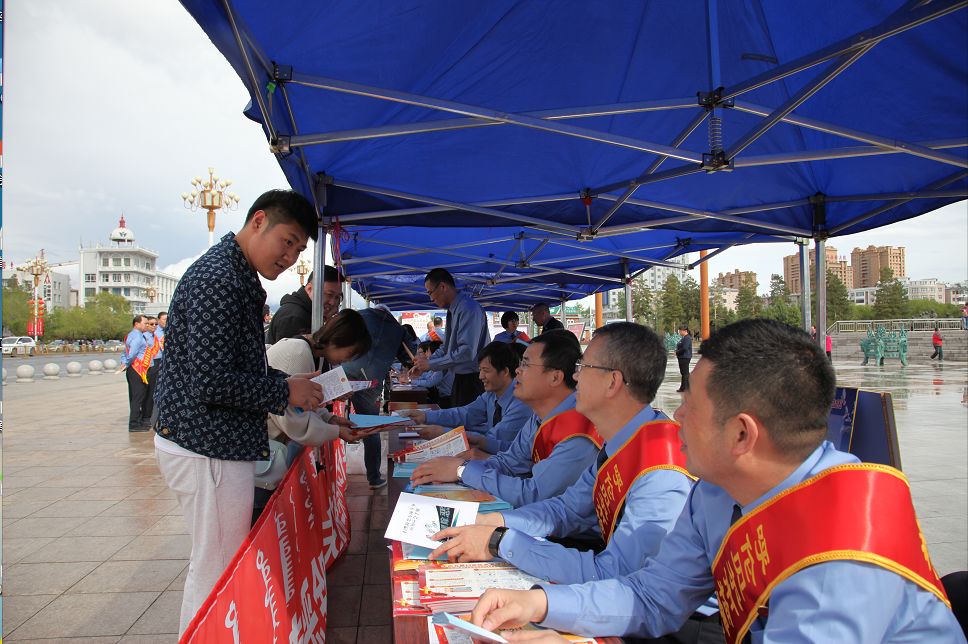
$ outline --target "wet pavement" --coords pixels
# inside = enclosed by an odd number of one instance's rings
[[[85,375],[78,378],[15,384],[10,377],[4,390],[3,473],[3,637],[8,641],[175,642],[182,584],[191,546],[176,502],[164,485],[155,465],[150,433],[127,434],[127,389],[122,375]],[[844,384],[892,393],[904,471],[908,478],[930,553],[940,573],[968,569],[968,368],[964,363],[863,367],[854,363],[836,363],[839,381]],[[386,521],[386,489],[373,496],[362,477],[351,476],[349,503],[354,532],[348,553],[328,574],[330,606],[328,641],[370,643],[390,641],[390,620],[385,545],[381,534]],[[678,373],[671,364],[655,405],[671,413],[678,404]]]

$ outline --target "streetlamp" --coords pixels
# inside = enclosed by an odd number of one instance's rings
[[[191,182],[194,189],[189,193],[181,193],[185,208],[194,211],[200,209],[207,210],[207,219],[209,234],[209,247],[213,245],[214,241],[213,236],[214,232],[216,211],[223,209],[227,211],[237,209],[240,199],[235,193],[230,193],[225,191],[233,182],[227,179],[220,179],[215,173],[214,168],[208,167],[209,179],[205,180],[201,177],[195,177]]]
[[[302,258],[301,258],[298,262],[291,270],[295,271],[298,275],[300,280],[300,285],[303,286],[305,285],[305,280],[306,276],[310,271],[311,265]]]
[[[144,295],[149,299],[149,303],[153,303],[157,295],[157,290],[154,285],[150,285],[144,289]]]
[[[33,276],[34,313],[33,311],[33,337],[36,344],[40,323],[40,307],[39,288],[41,277],[46,275],[49,271],[50,267],[44,256],[44,250],[41,249],[38,256],[32,259],[24,266],[24,270]]]

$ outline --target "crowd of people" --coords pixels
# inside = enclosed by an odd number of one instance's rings
[[[426,438],[463,425],[472,448],[460,456],[435,458],[414,469],[412,484],[459,483],[496,495],[515,509],[479,516],[475,525],[447,529],[434,536],[444,543],[430,556],[465,562],[502,558],[548,583],[527,591],[487,590],[471,618],[489,630],[532,623],[590,636],[613,635],[665,642],[780,641],[965,641],[923,544],[909,491],[897,471],[863,464],[824,440],[836,381],[831,362],[808,334],[775,321],[747,320],[724,327],[702,342],[691,374],[692,338],[683,326],[677,352],[683,401],[672,417],[651,406],[666,374],[667,354],[661,337],[645,326],[623,321],[597,329],[585,351],[543,303],[530,310],[542,332],[530,339],[513,311],[501,316],[502,331],[490,342],[484,312],[443,267],[428,271],[423,282],[428,297],[447,317],[431,319],[422,338],[404,328],[384,306],[342,311],[342,277],[334,267],[324,267],[323,293],[314,294],[312,282],[286,297],[269,321],[259,276],[272,280],[293,265],[317,230],[313,205],[294,192],[275,190],[258,197],[238,234],[229,233],[188,269],[176,289],[168,311],[154,321],[135,317],[123,359],[131,394],[130,431],[153,429],[159,468],[182,508],[193,543],[179,623],[183,632],[242,542],[253,520],[254,462],[269,458],[269,437],[311,447],[332,440],[358,441],[348,419],[324,409],[322,389],[311,378],[339,364],[351,379],[375,380],[378,386],[353,393],[350,403],[361,414],[380,414],[383,388],[396,361],[403,380],[428,388],[440,410],[407,410]],[[382,488],[380,438],[374,434],[362,438],[369,487]],[[506,634],[513,641],[565,641],[545,630]],[[312,326],[313,295],[323,302],[323,324]]]

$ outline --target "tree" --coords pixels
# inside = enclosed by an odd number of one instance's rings
[[[676,275],[669,275],[666,280],[659,295],[659,313],[656,331],[663,332],[674,332],[678,325],[685,323],[684,312],[680,289],[680,283]]]
[[[842,281],[833,273],[828,271],[826,277],[826,295],[827,317],[828,322],[832,322],[849,319],[850,304],[846,287]]]
[[[782,276],[778,274],[771,274],[770,283],[770,291],[769,298],[771,304],[777,300],[789,301],[789,290]]]
[[[762,300],[756,295],[757,282],[748,282],[743,284],[738,290],[736,306],[737,319],[744,319],[760,317],[763,309]]]
[[[31,299],[31,295],[18,284],[14,279],[7,283],[14,286],[4,286],[2,290],[2,326],[4,331],[14,335],[25,335],[28,320],[32,315],[28,301]]]
[[[680,283],[680,299],[683,309],[683,318],[681,322],[687,324],[690,329],[696,329],[700,326],[701,314],[701,303],[700,286],[696,280],[691,276],[687,275],[684,280]]]
[[[633,321],[643,324],[648,324],[653,321],[653,294],[648,288],[642,280],[632,279],[632,317]],[[625,312],[625,294],[624,290],[618,295],[617,305],[619,312],[619,316],[624,320]]]
[[[901,282],[895,278],[890,268],[882,268],[876,292],[876,300],[873,307],[876,317],[883,320],[901,318],[905,315],[908,301],[908,297]]]

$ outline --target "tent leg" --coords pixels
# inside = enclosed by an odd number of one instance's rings
[[[817,336],[817,342],[822,349],[826,346],[826,327],[827,323],[826,316],[826,276],[825,243],[824,239],[815,239],[815,254],[816,286],[815,290],[816,296],[816,306],[817,314],[816,318]]]
[[[595,329],[601,328],[603,325],[603,293],[600,291],[595,294]]]
[[[803,240],[798,242],[799,250],[800,291],[802,326],[805,331],[810,332],[811,325],[810,278],[808,240]]]
[[[710,309],[709,286],[708,263],[704,261],[700,264],[700,294],[701,340],[709,339],[710,331]],[[708,251],[702,250],[700,253],[700,258],[706,257]],[[685,320],[684,323],[689,323]]]
[[[314,246],[313,269],[312,328],[313,332],[320,328],[324,321],[323,297],[324,285],[324,268],[327,264],[327,256],[329,251],[330,237],[323,221],[323,213],[327,205],[329,188],[329,184],[324,181],[318,174],[315,189],[317,210],[317,240]]]
[[[563,325],[567,327],[566,308],[566,304],[567,300],[564,296],[560,301],[560,320]]]
[[[625,298],[625,317],[627,322],[633,322],[633,297],[632,282],[629,271],[629,263],[627,259],[623,259],[624,288]]]

